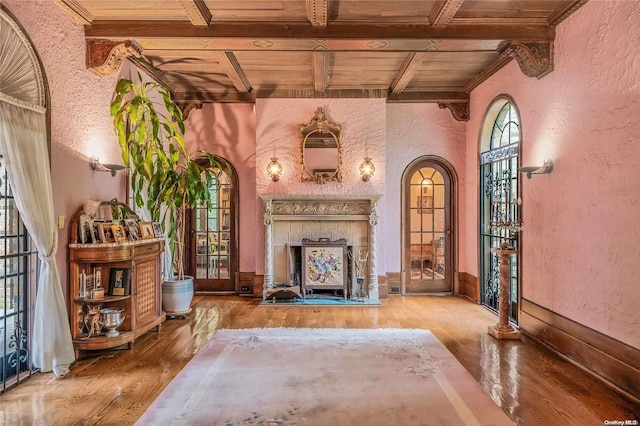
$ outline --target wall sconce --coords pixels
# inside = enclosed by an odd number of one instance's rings
[[[553,160],[545,160],[542,166],[521,167],[517,170],[525,174],[529,180],[533,174],[547,174],[552,172],[553,168]]]
[[[283,169],[281,164],[278,162],[278,158],[276,157],[272,157],[270,162],[267,166],[267,170],[268,174],[273,182],[278,182]]]
[[[369,181],[371,177],[373,177],[375,171],[375,167],[373,163],[371,162],[371,158],[365,156],[364,161],[360,166],[359,169],[361,177],[361,178],[364,182],[368,182]]]
[[[121,165],[115,164],[104,164],[100,163],[99,159],[95,157],[90,157],[90,165],[91,169],[95,171],[99,171],[110,172],[112,176],[115,176],[117,171],[125,169],[125,167]]]

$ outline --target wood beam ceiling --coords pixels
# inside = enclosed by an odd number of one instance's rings
[[[197,25],[206,26],[210,24],[212,17],[211,13],[207,7],[203,0],[179,0],[193,25]]]
[[[329,52],[313,52],[313,78],[314,90],[317,92],[323,92],[327,90],[329,77],[329,68],[332,57],[332,54]]]
[[[307,14],[309,21],[313,26],[320,27],[327,27],[328,19],[332,12],[332,8],[334,3],[332,0],[306,0],[306,4]]]
[[[442,27],[434,27],[427,25],[394,25],[347,23],[334,23],[325,27],[310,26],[306,23],[244,22],[229,22],[215,23],[208,26],[194,26],[190,22],[176,21],[138,21],[120,20],[118,21],[96,21],[85,27],[85,36],[89,38],[115,38],[124,39],[137,38],[186,39],[196,38],[201,39],[223,39],[227,38],[272,40],[285,39],[326,39],[363,40],[388,40],[399,39],[420,40],[443,39],[476,40],[510,40],[515,41],[542,40],[554,40],[556,28],[545,25],[500,26],[478,25],[450,25]]]
[[[243,93],[248,93],[252,91],[252,87],[250,83],[235,56],[232,52],[214,52],[218,61],[231,81],[238,92]]]
[[[440,27],[448,25],[451,21],[462,4],[466,0],[444,0],[439,2],[434,9],[434,13],[431,19],[432,26]]]
[[[409,54],[402,66],[394,78],[390,86],[390,93],[394,94],[398,94],[403,92],[407,85],[412,79],[416,71],[423,61],[426,55],[426,52],[418,52]]]

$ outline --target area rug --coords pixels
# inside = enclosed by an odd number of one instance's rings
[[[261,329],[220,330],[201,349],[152,404],[136,424],[141,425],[364,425],[439,425],[502,425],[513,424],[444,346],[428,330],[386,329],[313,329],[275,328]]]

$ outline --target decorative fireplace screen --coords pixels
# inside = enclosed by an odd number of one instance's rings
[[[346,239],[342,239],[331,241],[327,239],[313,240],[304,238],[302,241],[302,259],[303,263],[302,280],[302,293],[304,298],[308,291],[317,290],[343,290],[343,295],[345,300],[347,299],[348,285],[347,243]]]

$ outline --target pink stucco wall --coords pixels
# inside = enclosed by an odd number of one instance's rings
[[[256,163],[257,167],[256,184],[258,194],[296,194],[313,195],[348,194],[352,195],[371,194],[384,194],[386,169],[385,164],[385,111],[386,107],[384,99],[257,99],[256,104]],[[314,182],[300,182],[300,141],[298,131],[299,125],[307,123],[314,117],[314,111],[321,106],[329,120],[342,125],[343,169],[343,182],[331,182],[321,185]],[[386,228],[386,200],[383,196],[378,204],[378,213],[380,217],[378,235],[378,273],[384,273],[386,249],[384,245]],[[366,155],[371,157],[376,169],[375,176],[368,182],[363,182],[360,178],[358,168]],[[266,168],[272,156],[277,156],[283,167],[283,172],[279,182],[272,182],[267,175]],[[256,258],[262,260],[264,256],[264,231],[258,234],[256,245]],[[259,213],[256,217],[256,228],[264,229],[262,217],[264,207],[259,200]],[[264,262],[258,261],[257,274],[264,273]]]
[[[387,271],[401,272],[401,192],[402,176],[407,167],[413,160],[426,155],[440,157],[450,163],[456,172],[458,180],[458,199],[453,201],[458,203],[459,217],[464,218],[465,194],[465,123],[456,121],[448,110],[440,109],[437,104],[428,104],[411,103],[407,104],[388,104],[386,111],[386,153],[387,163],[386,186],[387,209],[386,224],[388,238],[385,242],[388,248],[386,257]],[[460,237],[466,234],[463,220],[453,225],[460,245],[464,245],[466,239]],[[462,246],[459,251],[458,265],[459,271],[466,271],[465,251]]]
[[[540,80],[525,77],[514,61],[471,93],[471,119],[467,127],[467,203],[470,207],[466,219],[467,230],[477,230],[478,176],[477,160],[478,142],[483,116],[492,99],[500,94],[510,94],[519,109],[522,123],[522,160],[524,165],[540,165],[545,159],[554,159],[554,173],[523,180],[523,218],[526,228],[522,236],[522,293],[523,297],[560,314],[635,347],[640,347],[639,319],[635,312],[640,304],[638,281],[640,274],[640,222],[637,218],[640,205],[640,168],[636,165],[640,159],[640,19],[640,3],[633,1],[590,1],[559,26],[555,46],[555,71]],[[468,233],[466,248],[469,272],[477,275],[477,231]]]
[[[239,227],[238,231],[240,252],[239,265],[240,272],[254,272],[256,268],[256,259],[253,248],[256,240],[256,218],[260,213],[257,207],[256,186],[256,146],[255,117],[252,104],[205,104],[201,110],[191,110],[185,125],[185,141],[191,153],[201,149],[219,156],[230,162],[237,173],[238,189],[240,196],[239,209]],[[262,226],[258,229],[262,233]]]
[[[109,106],[117,76],[99,77],[87,70],[85,64],[85,49],[83,28],[51,0],[3,0],[2,4],[18,19],[30,37],[43,63],[49,86],[51,119],[51,167],[55,214],[68,219],[80,207],[86,198],[109,200],[113,198],[124,198],[124,176],[119,174],[114,178],[108,173],[96,173],[89,168],[89,157],[95,156],[105,163],[120,163],[120,152],[113,130],[109,113]],[[68,229],[65,222],[65,229],[59,229],[59,241],[57,259],[63,289],[66,294],[67,282],[67,260],[66,247],[68,239]]]

